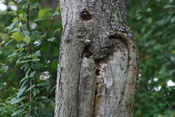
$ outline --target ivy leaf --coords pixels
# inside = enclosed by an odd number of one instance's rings
[[[53,10],[51,8],[49,9],[41,9],[39,12],[38,18],[41,19],[42,19],[42,18],[45,14],[47,12]]]
[[[30,40],[30,36],[26,35],[24,38],[24,42],[26,42],[26,44],[29,44],[31,39]]]
[[[23,41],[24,38],[23,37],[19,32],[14,32],[16,33],[12,33],[12,38],[18,41]]]

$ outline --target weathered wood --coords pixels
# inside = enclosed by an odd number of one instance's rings
[[[126,0],[60,0],[61,11],[62,15],[63,29],[61,45],[61,49],[60,58],[58,66],[58,72],[56,92],[56,96],[55,117],[128,117],[132,116],[133,105],[134,101],[135,85],[137,74],[137,68],[138,70],[137,61],[137,48],[134,40],[130,31],[126,25]]]

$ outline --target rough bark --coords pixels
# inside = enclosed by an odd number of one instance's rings
[[[61,45],[61,49],[60,58],[58,66],[58,72],[56,92],[56,96],[55,117],[128,117],[132,116],[134,100],[135,86],[137,74],[137,57],[137,49],[135,41],[133,39],[132,34],[126,25],[126,0],[60,0],[60,4],[61,8],[63,29]]]

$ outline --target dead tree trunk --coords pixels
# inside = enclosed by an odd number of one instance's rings
[[[61,46],[60,58],[58,66],[58,72],[56,92],[56,96],[55,117],[131,117],[132,115],[134,100],[135,86],[137,74],[138,65],[137,64],[137,49],[136,44],[129,29],[127,28],[126,23],[126,0],[60,0],[61,11],[62,15],[63,28]]]

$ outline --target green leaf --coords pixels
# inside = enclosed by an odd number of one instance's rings
[[[10,40],[4,45],[5,47],[14,40],[12,39]]]
[[[24,38],[24,42],[26,42],[26,44],[29,44],[31,39],[30,40],[30,36],[26,35]]]
[[[60,28],[58,28],[58,29],[54,31],[54,35],[62,29]]]
[[[44,20],[45,22],[45,19],[38,19],[33,22],[35,23],[40,22],[41,24]]]
[[[56,69],[57,67],[57,62],[56,61],[52,61],[51,63],[51,67],[52,69]]]
[[[26,90],[27,92],[34,88],[36,86],[34,85],[31,86]]]
[[[166,117],[163,115],[159,115],[156,117]]]
[[[46,40],[51,42],[55,40],[55,37],[51,38],[48,39]]]
[[[41,115],[43,116],[41,117],[52,117],[54,115],[51,113],[46,113]]]
[[[47,82],[42,82],[36,85],[39,87],[42,86],[48,86],[50,84]]]
[[[18,21],[14,21],[9,27],[9,30],[13,29],[18,23]]]
[[[60,6],[57,6],[56,11],[56,12],[60,10]]]
[[[14,32],[16,33],[12,33],[12,38],[18,41],[23,41],[24,38],[23,37],[19,32]]]
[[[3,36],[2,32],[1,34],[0,32],[0,37]]]
[[[53,10],[51,8],[49,9],[41,9],[39,12],[38,19],[40,19],[44,16],[46,12]]]
[[[6,58],[10,60],[8,61],[13,61],[18,55],[19,54],[15,52],[11,54]]]
[[[151,12],[152,10],[150,7],[146,9],[146,12]]]
[[[18,3],[22,2],[24,0],[18,0]]]
[[[28,31],[23,31],[24,35],[28,35],[29,37],[30,33],[29,31]]]
[[[33,54],[36,56],[41,56],[41,54],[40,50],[37,51]]]
[[[27,98],[27,96],[26,96],[19,98],[15,98],[15,97],[11,99],[11,103],[12,105],[18,103],[23,100]]]
[[[2,66],[1,68],[4,72],[8,72],[6,71],[10,68],[7,66]]]
[[[168,4],[163,7],[164,9],[173,8],[175,7],[175,5],[169,4]]]
[[[175,16],[171,18],[170,22],[173,23],[175,22]]]
[[[15,3],[11,1],[10,0],[9,5],[15,5]]]
[[[21,87],[17,95],[18,98],[22,95],[27,87],[28,86],[23,86],[25,87]]]
[[[16,111],[10,116],[16,116],[23,112],[24,110],[25,109],[21,109]]]

